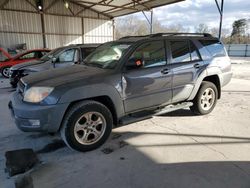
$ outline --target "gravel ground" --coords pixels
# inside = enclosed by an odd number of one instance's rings
[[[234,76],[230,84],[223,88],[221,99],[212,113],[205,116],[195,116],[186,109],[175,112],[115,129],[107,143],[97,150],[85,153],[74,152],[64,145],[58,136],[51,136],[40,133],[23,133],[16,128],[8,112],[7,105],[12,90],[8,85],[7,81],[2,79],[0,83],[0,131],[0,183],[0,187],[10,187],[12,182],[19,176],[8,179],[3,171],[5,164],[4,153],[9,150],[25,148],[34,148],[42,162],[30,172],[35,188],[97,187],[117,187],[121,188],[148,187],[172,187],[176,188],[187,187],[239,188],[250,187],[250,88],[250,60],[234,60],[233,68]]]

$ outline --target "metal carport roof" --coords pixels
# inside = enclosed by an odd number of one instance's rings
[[[110,18],[112,18],[137,12],[142,11],[147,11],[160,6],[171,4],[183,1],[185,0],[70,0],[70,2],[78,5],[99,13],[104,15]]]

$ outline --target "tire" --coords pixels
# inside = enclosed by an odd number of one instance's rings
[[[16,88],[17,87],[17,83],[10,83],[10,84],[12,88]]]
[[[5,66],[7,67],[3,67],[1,70],[1,73],[3,77],[7,78],[11,77],[9,75],[10,66]]]
[[[197,94],[193,101],[193,106],[190,107],[191,111],[198,115],[205,115],[211,113],[214,108],[217,102],[218,96],[218,91],[216,86],[211,82],[203,81]]]
[[[66,114],[64,118],[62,126],[60,132],[62,138],[67,146],[74,150],[81,151],[83,152],[93,150],[101,146],[108,138],[112,130],[113,124],[113,120],[112,115],[108,108],[104,105],[100,103],[95,101],[88,100],[76,104],[72,106]]]

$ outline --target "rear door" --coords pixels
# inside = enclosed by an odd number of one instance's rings
[[[168,44],[171,50],[171,62],[173,74],[173,83],[172,87],[173,91],[173,97],[172,102],[178,102],[186,100],[190,95],[194,87],[196,79],[202,70],[203,68],[203,62],[197,49],[193,42],[190,40],[169,40]]]
[[[125,110],[127,113],[130,112],[141,110],[145,108],[156,106],[166,103],[167,104],[171,102],[172,96],[172,92],[171,88],[172,82],[172,72],[169,68],[167,62],[165,45],[164,41],[150,41],[142,44],[134,51],[128,60],[133,59],[140,59],[142,62],[142,66],[138,68],[127,70],[123,73],[122,78],[124,101]]]

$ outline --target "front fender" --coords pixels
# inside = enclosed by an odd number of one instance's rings
[[[106,84],[92,84],[90,85],[82,86],[74,88],[69,90],[65,90],[63,95],[60,98],[58,102],[59,103],[70,103],[81,100],[97,97],[102,96],[108,96],[112,101],[115,107],[117,116],[119,118],[123,116],[124,114],[123,100],[122,99],[118,91],[113,86]]]

